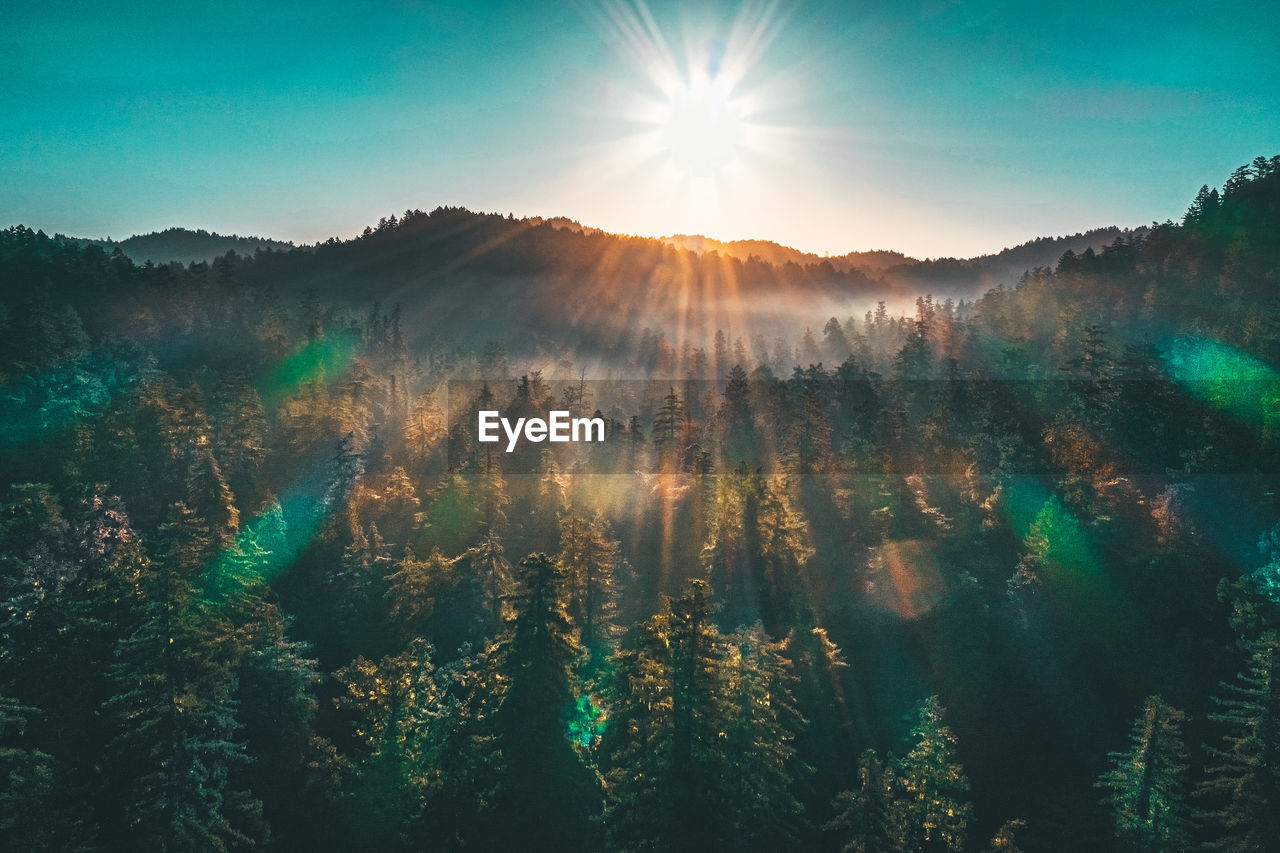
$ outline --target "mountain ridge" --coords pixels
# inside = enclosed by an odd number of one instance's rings
[[[828,265],[838,273],[855,273],[909,286],[938,286],[947,291],[984,289],[1039,267],[1052,267],[1067,250],[1079,254],[1089,248],[1098,251],[1118,238],[1144,234],[1147,228],[1099,227],[1069,235],[1039,237],[994,253],[966,258],[944,257],[919,259],[895,250],[879,249],[828,255],[807,252],[767,239],[749,239],[724,241],[698,234],[676,234],[653,238],[628,235],[588,226],[566,217],[534,217],[515,220],[533,226],[543,225],[588,236],[651,240],[701,256],[713,253],[745,262],[756,260],[780,268],[790,263],[802,268]],[[117,248],[136,263],[209,263],[231,251],[243,256],[262,250],[284,251],[312,249],[327,243],[309,245],[250,235],[243,236],[175,226],[119,240],[65,237],[82,245],[97,245],[109,252]],[[328,243],[348,243],[376,232],[371,225],[361,235],[343,240],[332,238]],[[461,212],[479,217],[487,215],[456,207]]]
[[[134,262],[141,264],[149,261],[154,264],[210,262],[232,250],[241,255],[251,254],[263,248],[282,250],[298,248],[293,242],[255,236],[225,235],[200,229],[172,226],[161,231],[133,235],[122,240],[69,237],[65,238],[86,245],[96,245],[109,252],[117,248]]]

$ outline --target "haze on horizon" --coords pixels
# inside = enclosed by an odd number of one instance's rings
[[[1117,15],[1109,3],[1031,10],[1014,3],[924,3],[908,11],[886,0],[848,9],[837,3],[733,4],[694,13],[673,3],[310,4],[305,17],[244,2],[178,10],[142,1],[119,7],[58,2],[8,10],[0,41],[0,68],[9,84],[0,95],[0,222],[83,236],[121,237],[179,225],[303,242],[350,235],[391,212],[448,205],[542,217],[564,216],[609,231],[643,235],[702,234],[722,240],[763,239],[822,254],[889,248],[919,257],[976,256],[1041,237],[1178,218],[1190,202],[1186,188],[1222,181],[1234,166],[1275,149],[1277,122],[1280,24],[1263,3],[1237,2],[1207,13],[1192,3],[1140,3]]]

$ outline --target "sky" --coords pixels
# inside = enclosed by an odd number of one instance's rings
[[[263,3],[50,2],[0,9],[0,227],[19,223],[51,233],[117,238],[177,226],[306,242],[353,235],[385,215],[446,205],[525,216],[566,216],[606,230],[647,235],[701,233],[722,239],[764,238],[821,254],[887,248],[922,257],[979,255],[1039,237],[1180,218],[1201,184],[1220,185],[1237,165],[1280,152],[1280,22],[1270,2],[1075,2],[1049,8],[1022,2],[680,4],[663,2],[461,3],[313,1],[286,9]]]

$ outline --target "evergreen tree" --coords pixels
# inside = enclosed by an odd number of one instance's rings
[[[569,718],[576,704],[574,671],[585,653],[566,607],[565,571],[545,554],[532,554],[520,562],[512,599],[512,618],[495,651],[494,662],[506,687],[492,721],[506,769],[495,809],[496,842],[505,848],[543,851],[580,850],[588,848],[588,829],[599,803],[599,787],[594,774],[584,763],[569,736]]]
[[[504,536],[507,525],[507,508],[511,502],[506,489],[506,482],[496,461],[487,451],[476,486],[476,517],[479,528],[478,537],[464,555],[470,567],[485,592],[485,606],[488,616],[488,637],[495,637],[506,616],[506,597],[511,581],[511,564],[505,555]]]
[[[830,377],[819,362],[803,371],[797,367],[789,384],[789,392],[792,404],[789,414],[791,423],[788,433],[788,470],[801,476],[820,471],[830,460],[831,443],[830,422],[827,412],[830,393]]]
[[[570,616],[581,632],[582,642],[598,662],[606,655],[608,644],[614,633],[614,620],[617,610],[617,591],[615,573],[619,563],[619,543],[611,538],[608,523],[600,512],[589,520],[577,512],[571,511],[562,516],[560,522],[560,552],[556,558],[557,568],[564,574],[566,605]]]
[[[1209,714],[1209,719],[1225,729],[1221,747],[1208,748],[1209,763],[1197,792],[1206,804],[1198,815],[1215,830],[1209,849],[1227,851],[1264,850],[1280,837],[1280,817],[1274,805],[1280,800],[1280,682],[1277,676],[1277,666],[1280,662],[1280,633],[1272,629],[1243,644],[1249,657],[1247,668],[1239,674],[1235,683],[1221,685],[1226,694],[1214,699],[1221,711]]]
[[[798,775],[806,770],[796,759],[795,734],[806,724],[792,697],[791,686],[795,679],[787,656],[787,641],[773,643],[758,622],[754,628],[727,636],[723,670],[726,718],[723,725],[726,798],[736,849],[785,850],[799,848],[807,826],[801,805],[793,793]]]
[[[256,479],[257,469],[268,459],[268,425],[262,401],[257,392],[243,376],[234,375],[219,383],[214,390],[210,416],[213,425],[212,450],[219,462],[230,489],[242,498],[252,494],[250,486]]]
[[[40,713],[37,709],[21,705],[11,699],[0,696],[0,834],[6,847],[15,850],[59,850],[74,853],[91,850],[90,834],[79,814],[84,814],[78,805],[66,802],[65,780],[54,757],[29,743],[24,736],[29,720]]]
[[[464,646],[474,646],[482,640],[488,623],[484,590],[475,574],[467,570],[465,562],[448,558],[436,547],[425,560],[419,559],[409,550],[388,578],[389,586],[387,596],[391,620],[406,639],[429,636],[435,646],[451,655]]]
[[[716,796],[719,726],[725,706],[715,680],[721,665],[719,635],[714,625],[710,587],[704,581],[689,581],[678,599],[668,601],[664,610],[643,626],[621,649],[615,659],[616,687],[605,744],[609,755],[606,821],[611,847],[621,850],[715,850],[727,840],[717,819],[721,804]]]
[[[963,849],[972,813],[972,806],[965,798],[969,790],[969,782],[956,754],[956,738],[945,722],[945,710],[936,695],[928,698],[920,707],[911,734],[914,742],[909,754],[895,762],[896,788],[891,820],[899,849],[908,853],[925,853],[929,851],[958,851]]]
[[[726,642],[715,627],[711,588],[704,580],[687,581],[680,595],[631,636],[615,656],[615,687],[604,744],[608,758],[606,823],[611,847],[622,850],[730,850],[757,845],[781,850],[795,845],[804,824],[791,788],[798,768],[791,743],[802,722],[793,705],[788,668],[777,647],[759,627]]]
[[[225,631],[214,612],[196,596],[197,582],[216,540],[213,531],[184,504],[175,505],[173,518],[158,531],[158,558],[139,573],[132,603],[133,624],[117,646],[117,661],[108,673],[115,690],[103,708],[115,722],[116,734],[109,746],[109,772],[123,794],[124,838],[130,846],[159,851],[218,851],[250,847],[263,835],[260,801],[228,784],[233,771],[247,760],[244,744],[236,739],[240,724],[235,720],[234,679],[226,654]]]
[[[412,838],[423,835],[424,812],[442,785],[438,754],[451,726],[462,724],[438,679],[430,645],[416,640],[405,651],[376,663],[360,657],[333,675],[345,690],[335,701],[352,718],[354,734],[363,750],[356,760],[356,772],[359,780],[355,806],[348,820],[354,837],[349,842],[385,849],[404,849]]]
[[[857,787],[838,794],[833,804],[837,815],[823,828],[838,833],[837,837],[842,839],[841,853],[891,853],[894,849],[890,816],[894,786],[893,769],[887,768],[874,749],[868,749],[859,756],[856,771]]]
[[[793,627],[812,628],[812,613],[800,579],[801,568],[813,553],[805,537],[805,529],[778,488],[742,465],[727,475],[718,478],[712,503],[709,537],[702,550],[701,562],[708,579],[724,592],[724,621],[730,625],[744,625],[761,619],[767,631],[783,636]]]
[[[666,472],[682,470],[684,460],[683,429],[685,418],[684,406],[674,388],[671,388],[654,416],[652,437],[654,448],[657,470]]]
[[[563,473],[553,451],[548,448],[543,450],[539,463],[537,495],[530,513],[524,524],[525,541],[536,551],[553,551],[560,535],[560,521],[569,504],[568,492],[571,487],[571,477]]]
[[[825,358],[829,363],[836,364],[840,363],[851,355],[851,346],[842,326],[835,317],[831,317],[824,326],[823,335],[823,346],[825,353]]]
[[[1189,208],[1183,216],[1182,225],[1191,227],[1199,226],[1212,219],[1218,205],[1217,190],[1211,191],[1207,184],[1202,186]]]
[[[916,381],[929,378],[932,368],[932,355],[929,339],[929,322],[927,316],[919,316],[910,326],[906,340],[895,357],[895,365],[899,379],[910,381]]]
[[[988,853],[1022,853],[1022,849],[1018,844],[1016,835],[1026,829],[1026,822],[1020,819],[1014,819],[1005,822],[996,833],[992,840],[988,849]]]
[[[723,432],[723,444],[725,457],[734,464],[756,458],[755,433],[751,403],[751,390],[747,375],[741,364],[734,364],[729,371],[720,416]]]
[[[1124,849],[1149,853],[1186,850],[1190,845],[1189,822],[1184,797],[1187,753],[1182,741],[1180,729],[1185,717],[1184,713],[1167,705],[1159,696],[1149,696],[1131,730],[1131,747],[1127,752],[1110,754],[1111,767],[1100,778],[1097,785],[1109,791],[1103,802],[1110,805],[1114,820],[1116,838]]]

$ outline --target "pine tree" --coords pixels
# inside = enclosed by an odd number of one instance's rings
[[[987,853],[1022,853],[1022,849],[1018,844],[1016,835],[1026,829],[1027,823],[1020,819],[1012,819],[1004,823],[993,837],[989,847]]]
[[[892,770],[887,768],[874,749],[868,749],[859,756],[856,771],[857,787],[839,793],[833,804],[837,814],[823,829],[839,833],[837,837],[844,840],[841,849],[842,853],[891,853],[894,849],[891,836],[892,828],[889,823],[894,785]]]
[[[1276,669],[1280,662],[1280,633],[1273,629],[1242,643],[1249,656],[1247,668],[1239,674],[1235,683],[1221,685],[1226,694],[1213,700],[1223,710],[1209,715],[1209,719],[1225,728],[1221,747],[1207,748],[1210,761],[1197,793],[1207,804],[1197,815],[1217,830],[1207,849],[1236,852],[1267,849],[1280,835],[1280,816],[1274,806],[1280,799],[1280,683]]]
[[[723,431],[724,455],[732,463],[744,462],[755,457],[755,433],[751,403],[751,390],[747,374],[741,364],[735,364],[729,371],[722,404],[719,415]]]
[[[496,805],[496,842],[507,849],[547,850],[582,850],[587,848],[589,823],[599,807],[599,788],[593,772],[586,767],[569,736],[569,719],[576,703],[575,671],[585,653],[566,607],[566,573],[545,554],[533,554],[520,561],[511,604],[511,620],[494,653],[494,663],[505,685],[504,696],[492,719],[506,769]]]
[[[523,526],[524,539],[534,551],[554,551],[559,537],[561,516],[568,509],[571,477],[562,472],[554,452],[549,448],[543,450],[540,457],[537,486],[537,496]]]
[[[1205,214],[1205,209],[1209,203],[1210,195],[1210,187],[1206,184],[1201,187],[1191,205],[1185,213],[1182,220],[1183,226],[1194,226],[1200,224]]]
[[[723,378],[729,366],[729,346],[727,337],[722,329],[717,329],[713,337],[713,377],[717,380]]]
[[[402,654],[384,657],[378,664],[360,657],[333,675],[346,691],[337,698],[337,706],[351,716],[355,736],[363,749],[355,764],[360,782],[354,824],[363,844],[376,844],[381,848],[399,848],[401,839],[411,835],[426,803],[437,793],[439,778],[435,751],[446,727],[452,723],[443,691],[438,683],[430,645],[416,640]]]
[[[230,489],[212,452],[207,446],[199,445],[191,453],[191,460],[187,469],[184,503],[207,525],[217,547],[228,548],[233,545],[239,525],[239,513]]]
[[[493,800],[504,767],[487,719],[502,693],[486,655],[460,658],[444,666],[435,666],[430,644],[416,639],[402,652],[375,662],[360,657],[334,674],[344,691],[335,702],[348,716],[361,750],[351,757],[357,776],[345,824],[349,835],[340,841],[337,849],[421,849],[429,845],[457,850],[493,837],[483,812]]]
[[[560,522],[560,552],[556,558],[557,567],[564,574],[566,603],[571,618],[580,628],[583,642],[589,653],[599,661],[605,656],[614,632],[614,619],[617,609],[617,592],[615,574],[619,561],[619,543],[611,538],[608,522],[599,511],[589,520],[577,512],[571,511],[562,516]]]
[[[786,850],[800,847],[802,835],[807,828],[802,806],[793,793],[797,775],[805,770],[796,759],[795,735],[806,723],[792,698],[791,686],[795,679],[787,655],[787,641],[772,642],[759,622],[752,628],[727,636],[723,671],[726,717],[723,727],[727,819],[731,821],[734,849]]]
[[[391,620],[405,638],[427,637],[449,658],[465,648],[480,647],[489,628],[486,592],[479,578],[464,559],[449,559],[436,547],[424,561],[408,550],[394,573],[387,577],[390,585],[387,594]]]
[[[754,846],[782,850],[795,845],[804,824],[791,789],[797,772],[792,741],[803,721],[796,712],[790,689],[791,677],[779,647],[759,627],[726,640],[716,630],[710,584],[697,579],[685,583],[680,596],[629,637],[614,658],[615,684],[603,746],[608,759],[606,824],[611,847],[623,850],[731,850]]]
[[[831,389],[830,377],[820,363],[803,370],[797,367],[788,386],[791,405],[789,409],[791,423],[787,433],[787,470],[802,476],[822,469],[830,461],[831,439],[830,423],[827,413]]]
[[[250,494],[249,486],[268,455],[267,439],[268,425],[264,408],[258,393],[243,376],[234,375],[219,383],[214,389],[210,415],[213,425],[212,450],[219,462],[230,488],[242,498]]]
[[[90,835],[82,820],[83,810],[66,802],[65,781],[55,758],[32,744],[24,737],[29,720],[41,714],[37,710],[0,695],[0,835],[6,847],[15,850],[60,850],[75,853],[91,850]]]
[[[1070,421],[1084,426],[1097,435],[1111,429],[1115,416],[1117,390],[1111,378],[1115,373],[1114,360],[1108,343],[1106,329],[1100,324],[1090,323],[1085,328],[1079,351],[1067,358],[1063,368],[1068,377],[1067,386],[1072,400],[1068,409]]]
[[[956,737],[945,723],[945,710],[936,695],[928,698],[918,709],[916,723],[911,732],[914,743],[909,753],[895,764],[896,790],[891,820],[900,849],[909,853],[925,853],[929,851],[958,851],[963,849],[973,806],[964,798],[969,790],[969,782],[956,754]]]
[[[412,470],[420,474],[424,473],[431,467],[430,463],[438,449],[442,447],[447,438],[447,428],[444,415],[434,395],[421,397],[413,406],[405,424],[404,437],[405,447],[408,452]]]
[[[606,821],[611,847],[622,850],[713,850],[726,839],[715,819],[721,813],[715,792],[720,780],[715,767],[724,699],[717,689],[716,677],[721,665],[719,635],[714,625],[710,587],[705,581],[688,581],[678,599],[668,600],[665,608],[632,636],[615,657],[616,685],[605,746],[609,756]]]
[[[226,634],[215,613],[198,598],[196,585],[216,539],[209,526],[183,504],[174,506],[174,517],[158,531],[159,557],[140,572],[133,602],[134,623],[117,647],[117,661],[108,673],[115,690],[103,708],[115,722],[116,734],[109,746],[109,775],[128,796],[123,803],[128,844],[160,851],[220,851],[251,846],[262,833],[259,801],[227,783],[232,772],[247,760],[243,743],[235,740],[240,726],[235,718],[234,677],[224,654]]]
[[[929,338],[929,321],[927,316],[919,316],[910,326],[906,340],[895,357],[895,365],[899,379],[909,381],[927,379],[932,371],[932,354]]]
[[[408,551],[388,578],[389,585],[387,595],[389,612],[393,622],[398,623],[409,637],[420,636],[426,632],[436,612],[438,599],[445,597],[440,594],[449,587],[453,569],[452,562],[436,547],[426,560],[418,560],[412,551]]]
[[[758,507],[753,508],[748,504],[747,518],[753,516],[758,532],[757,539],[763,572],[762,615],[766,628],[780,636],[793,627],[808,628],[814,625],[812,609],[801,575],[802,568],[814,552],[808,541],[805,521],[795,511],[783,492],[774,485],[761,482]]]
[[[684,406],[673,386],[663,399],[663,403],[654,416],[652,437],[657,471],[669,472],[681,470],[684,450],[682,438],[685,419]]]
[[[285,619],[274,603],[263,603],[254,615],[254,621],[240,630],[253,634],[235,672],[238,732],[246,747],[247,765],[241,765],[232,780],[264,797],[264,816],[271,828],[271,840],[283,847],[315,846],[324,831],[312,818],[316,811],[332,808],[338,797],[331,778],[337,773],[330,743],[316,733],[317,700],[316,691],[322,677],[306,643],[291,641],[286,635]]]
[[[510,504],[505,481],[496,460],[487,451],[476,486],[476,518],[479,529],[478,537],[464,555],[472,571],[485,592],[485,605],[488,616],[488,637],[495,637],[506,617],[506,597],[511,581],[511,564],[505,555],[504,536],[507,525],[507,508]]]
[[[1110,753],[1111,768],[1102,774],[1097,784],[1110,792],[1103,801],[1111,807],[1117,841],[1127,850],[1155,853],[1185,850],[1190,845],[1188,813],[1184,798],[1187,753],[1180,732],[1186,714],[1166,704],[1159,696],[1149,696],[1133,726],[1129,751]]]
[[[372,610],[378,597],[377,591],[390,571],[393,561],[378,533],[376,523],[371,523],[366,531],[357,524],[351,532],[351,540],[335,563],[322,577],[323,596],[319,604],[329,611],[330,630],[325,640],[339,645],[344,658],[363,646],[373,626]]]
[[[851,346],[842,326],[835,317],[831,317],[823,328],[823,344],[826,360],[830,363],[840,363],[851,355]]]
[[[813,553],[805,537],[805,526],[794,514],[780,490],[757,473],[741,465],[727,475],[718,478],[710,509],[709,537],[702,550],[701,563],[708,579],[723,591],[725,600],[724,618],[728,625],[745,625],[761,620],[769,633],[784,636],[793,626],[811,627],[813,617],[800,576],[801,568]]]

